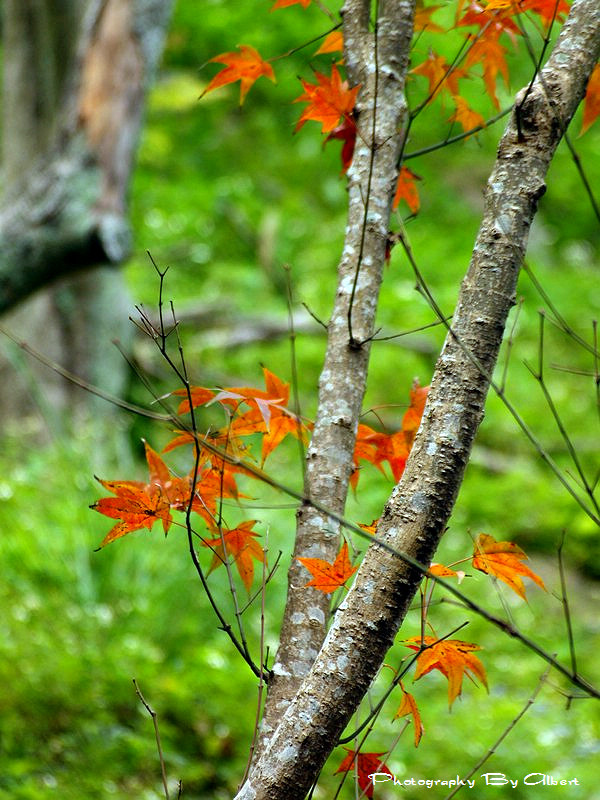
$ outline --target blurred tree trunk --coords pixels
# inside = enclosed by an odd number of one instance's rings
[[[4,190],[0,207],[0,314],[13,309],[3,324],[74,372],[110,391],[121,391],[126,374],[125,365],[110,340],[128,338],[128,295],[118,266],[130,253],[131,235],[127,217],[127,195],[143,112],[146,93],[160,55],[173,0],[5,0],[3,10],[4,60],[3,91],[4,110],[3,141]],[[32,395],[38,390],[40,402],[62,414],[68,407],[92,402],[79,391],[46,370],[40,373],[36,364],[15,371],[5,363],[0,400],[2,416],[31,408]],[[9,346],[9,359],[21,361]]]

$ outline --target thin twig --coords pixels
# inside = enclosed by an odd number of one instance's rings
[[[286,289],[288,312],[292,387],[293,408],[296,424],[296,438],[298,443],[299,461],[303,479],[303,484],[306,470],[306,457],[304,443],[304,433],[301,418],[301,410],[299,394],[299,388],[296,347],[296,334],[294,324],[292,287],[290,265],[284,265],[286,281]]]
[[[560,544],[557,551],[558,563],[561,587],[561,596],[569,646],[569,650],[571,658],[571,668],[575,674],[577,671],[577,666],[574,636],[570,611],[563,557],[563,549],[566,538],[566,531],[563,530]]]
[[[481,767],[496,751],[499,746],[506,737],[514,728],[527,711],[531,708],[547,678],[551,667],[549,665],[540,678],[533,692],[521,710],[492,745],[484,755],[464,778],[465,782],[475,774]],[[444,800],[451,800],[463,787],[458,785],[453,791],[444,798]]]
[[[159,730],[157,716],[156,712],[152,709],[143,696],[135,678],[132,679],[136,694],[151,717],[153,722],[158,753],[161,769],[162,779],[166,800],[170,798],[168,787],[165,763],[162,750]]]

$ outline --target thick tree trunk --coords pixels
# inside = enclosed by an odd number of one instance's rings
[[[596,0],[574,0],[571,12],[547,64],[531,86],[520,92],[510,121],[499,146],[498,157],[487,186],[485,212],[448,337],[437,364],[424,417],[402,479],[393,492],[380,521],[378,535],[386,544],[426,565],[430,563],[449,518],[479,424],[509,310],[513,304],[517,279],[537,203],[545,189],[545,176],[553,154],[584,93],[589,76],[600,54],[600,9]],[[350,591],[338,612],[319,655],[237,796],[237,800],[299,800],[304,797],[384,660],[421,580],[421,572],[374,543],[366,555]]]
[[[132,239],[127,218],[127,195],[147,89],[155,70],[171,8],[171,0],[6,0],[4,7],[4,193],[0,210],[0,313],[8,311],[41,287],[69,275],[57,291],[49,290],[31,306],[65,323],[58,337],[65,345],[52,355],[72,370],[103,383],[124,369],[111,353],[110,339],[122,330],[127,293],[120,275],[114,268],[128,256]],[[34,321],[25,308],[15,319],[23,318],[18,334],[30,339]],[[99,313],[102,298],[112,297]],[[106,368],[104,353],[110,362]]]

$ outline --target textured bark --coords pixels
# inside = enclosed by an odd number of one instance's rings
[[[119,265],[130,252],[131,238],[127,215],[127,195],[145,100],[161,51],[173,0],[6,0],[3,7],[4,113],[3,162],[5,179],[0,207],[0,313],[10,310],[2,324],[72,372],[117,394],[123,393],[129,368],[111,342],[116,336],[126,346],[132,334],[128,319],[132,306]],[[5,420],[41,411],[42,426],[35,422],[36,431],[58,431],[74,406],[98,420],[109,407],[38,364],[25,365],[4,341],[0,361],[0,409]]]
[[[63,274],[104,263],[120,263],[129,252],[131,238],[126,217],[126,198],[142,114],[145,93],[159,56],[171,5],[170,0],[112,0],[64,3],[5,0],[4,21],[6,27],[4,89],[6,120],[4,134],[5,192],[0,213],[0,314],[36,289]]]
[[[518,94],[515,110],[500,143],[497,160],[486,189],[484,216],[453,320],[453,326],[437,364],[423,420],[400,485],[396,486],[381,518],[378,536],[391,546],[426,565],[431,562],[457,495],[482,412],[509,310],[514,302],[516,283],[536,205],[545,188],[545,176],[554,151],[584,93],[588,77],[600,54],[600,10],[596,0],[574,0],[571,12],[547,64],[532,86]],[[317,659],[239,794],[237,800],[294,800],[303,798],[375,675],[400,626],[421,579],[420,572],[375,544],[368,550],[353,585],[333,622]]]
[[[357,427],[365,389],[370,346],[381,279],[406,108],[404,84],[413,25],[414,0],[392,0],[380,3],[376,36],[368,30],[370,3],[366,0],[347,0],[343,10],[346,63],[350,85],[361,84],[357,107],[358,140],[349,177],[349,208],[345,241],[338,269],[338,283],[334,309],[328,325],[328,341],[324,367],[320,376],[318,411],[307,457],[304,496],[342,515],[345,506]],[[288,595],[277,656],[273,668],[262,731],[266,739],[306,676],[324,640],[329,617],[330,598],[306,585],[306,570],[297,560],[297,556],[333,560],[339,548],[339,524],[306,502],[298,512],[294,555],[288,573]]]

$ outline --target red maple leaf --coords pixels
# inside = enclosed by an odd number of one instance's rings
[[[589,79],[583,105],[583,115],[580,136],[587,131],[600,115],[600,63],[593,70]]]
[[[347,752],[347,756],[345,757],[336,771],[336,773],[352,771],[356,773],[360,789],[364,792],[366,797],[372,799],[374,792],[374,787],[372,776],[377,773],[382,773],[392,776],[392,774],[380,758],[384,753],[364,753],[355,751],[348,748],[344,748]]]
[[[332,67],[331,78],[316,71],[317,84],[311,84],[301,78],[301,82],[305,90],[303,94],[294,100],[294,102],[307,102],[308,106],[304,110],[294,130],[299,130],[310,119],[322,123],[322,133],[328,133],[334,130],[342,118],[349,116],[354,107],[360,86],[356,86],[350,89],[347,81],[343,81],[335,64]]]
[[[166,535],[172,521],[170,513],[171,508],[179,510],[185,509],[189,503],[191,483],[189,478],[182,478],[174,476],[158,454],[144,441],[149,477],[147,484],[139,481],[99,481],[107,490],[113,493],[115,497],[102,498],[89,507],[107,516],[121,521],[114,526],[101,543],[101,547],[131,532],[144,528],[150,530],[157,520],[161,520]]]
[[[489,39],[497,38],[504,33],[508,33],[514,40],[517,35],[521,35],[520,29],[510,18],[515,12],[513,7],[494,10],[489,10],[476,0],[471,0],[468,5],[468,9],[462,18],[456,22],[456,27],[467,26],[477,26],[481,29],[477,37]],[[459,2],[458,13],[462,10],[463,3]]]
[[[342,123],[334,128],[325,139],[325,143],[331,140],[336,139],[341,140],[343,144],[341,152],[342,168],[342,173],[345,173],[351,165],[355,146],[357,132],[355,122],[352,116],[344,116]]]
[[[226,64],[225,68],[218,73],[209,83],[202,93],[201,97],[215,89],[233,82],[240,80],[240,106],[244,102],[246,95],[253,84],[260,76],[265,76],[276,83],[275,76],[271,65],[261,57],[257,50],[249,45],[238,45],[239,53],[231,52],[224,53],[214,57],[209,61]]]
[[[554,20],[563,21],[565,14],[568,14],[570,9],[570,3],[565,0],[522,0],[520,4],[523,11],[532,11],[540,16],[547,25]]]
[[[365,448],[360,456],[381,469],[381,464],[386,460],[389,464],[396,483],[401,477],[422,417],[429,387],[421,387],[418,380],[415,380],[410,393],[410,404],[404,415],[401,429],[395,433],[389,434],[372,431],[372,434],[364,433],[364,445],[373,444],[376,452],[372,454]]]
[[[554,20],[562,21],[565,14],[568,14],[570,6],[566,0],[488,0],[486,7],[486,12],[499,11],[506,12],[513,14],[529,11],[539,14],[542,19],[548,24]]]

